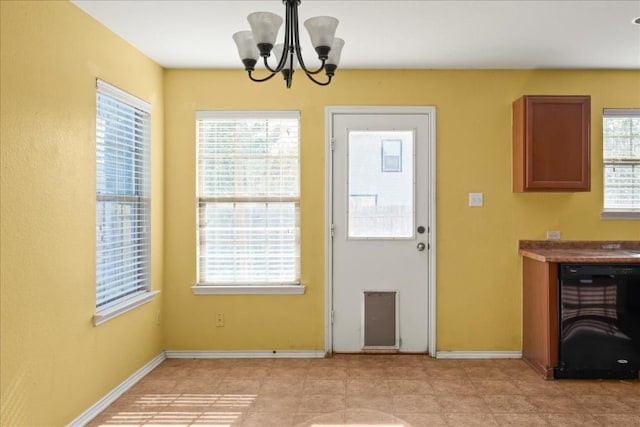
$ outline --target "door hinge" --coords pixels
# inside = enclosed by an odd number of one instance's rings
[[[332,310],[330,314],[330,320],[331,324],[334,324],[334,311]]]
[[[335,139],[333,138],[331,138],[330,145],[330,150],[333,151],[335,150]]]
[[[331,238],[332,237],[334,237],[335,233],[335,228],[334,224],[331,224],[330,229]]]

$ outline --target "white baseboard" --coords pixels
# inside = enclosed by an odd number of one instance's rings
[[[478,351],[436,351],[436,358],[441,359],[518,359],[522,357],[522,352],[518,351],[490,351],[486,352]]]
[[[121,383],[105,396],[68,424],[68,427],[82,427],[92,420],[97,416],[119,397],[165,360],[165,353],[163,351]]]
[[[325,351],[247,351],[243,352],[225,351],[175,351],[167,350],[165,352],[166,358],[183,358],[206,359],[235,358],[325,358]]]

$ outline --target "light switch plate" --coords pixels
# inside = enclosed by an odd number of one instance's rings
[[[469,199],[468,203],[470,207],[482,207],[483,205],[483,193],[479,192],[481,193],[469,193]]]
[[[560,240],[561,238],[561,232],[556,230],[550,230],[548,231],[547,232],[547,240]]]

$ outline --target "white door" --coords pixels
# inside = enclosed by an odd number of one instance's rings
[[[430,239],[430,178],[429,139],[434,133],[430,127],[436,122],[426,113],[378,113],[372,108],[371,113],[359,111],[355,114],[332,114],[331,209],[331,322],[332,350],[336,352],[408,352],[426,353],[429,349],[429,292],[428,288]]]

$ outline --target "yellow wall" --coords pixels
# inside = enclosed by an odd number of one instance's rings
[[[98,327],[93,327],[91,321],[95,305],[95,79],[99,77],[152,103],[152,176],[153,194],[152,217],[152,289],[160,289],[162,285],[163,163],[163,116],[162,69],[69,2],[0,1],[1,125],[1,401],[0,424],[8,426],[63,425],[71,421],[162,351],[162,331],[155,318],[161,307],[161,298]]]
[[[324,106],[334,105],[431,105],[437,107],[438,350],[520,350],[520,260],[516,249],[518,239],[542,239],[548,229],[562,230],[564,239],[640,239],[640,224],[636,221],[603,221],[599,220],[602,188],[600,115],[603,107],[640,107],[640,71],[372,71],[340,70],[331,87],[316,87],[299,74],[289,91],[279,78],[264,84],[250,83],[241,70],[163,70],[68,2],[0,2],[1,122],[1,334],[1,424],[6,425],[60,425],[72,420],[164,349],[177,350],[322,350],[324,346]],[[304,296],[194,296],[190,290],[196,279],[195,237],[195,111],[202,109],[294,109],[302,112],[302,278],[308,289]],[[153,103],[152,289],[162,289],[161,298],[98,327],[93,328],[95,267],[95,81],[96,76]],[[511,192],[511,102],[522,94],[592,94],[592,193],[518,194]],[[485,192],[485,208],[467,208],[467,192]],[[216,312],[225,312],[225,328],[215,328],[214,318]]]
[[[545,239],[547,230],[561,230],[563,239],[640,239],[639,221],[600,221],[602,195],[602,109],[606,107],[640,107],[640,71],[545,71],[541,70],[463,71],[377,71],[339,70],[333,84],[325,88],[312,85],[303,75],[297,75],[289,91],[279,77],[264,84],[251,83],[240,70],[168,70],[165,74],[166,161],[165,168],[165,309],[165,347],[172,350],[322,350],[324,346],[324,234],[325,106],[362,105],[425,105],[437,108],[437,351],[519,351],[521,347],[521,298],[520,259],[517,253],[518,239]],[[308,290],[305,296],[194,296],[189,288],[196,282],[195,171],[195,111],[207,109],[292,109],[301,111],[301,151],[302,279]],[[588,94],[592,96],[592,191],[588,193],[536,194],[512,193],[511,171],[511,102],[523,94]],[[468,192],[484,192],[485,208],[468,208]],[[225,312],[225,327],[216,329],[214,320],[215,312]]]

